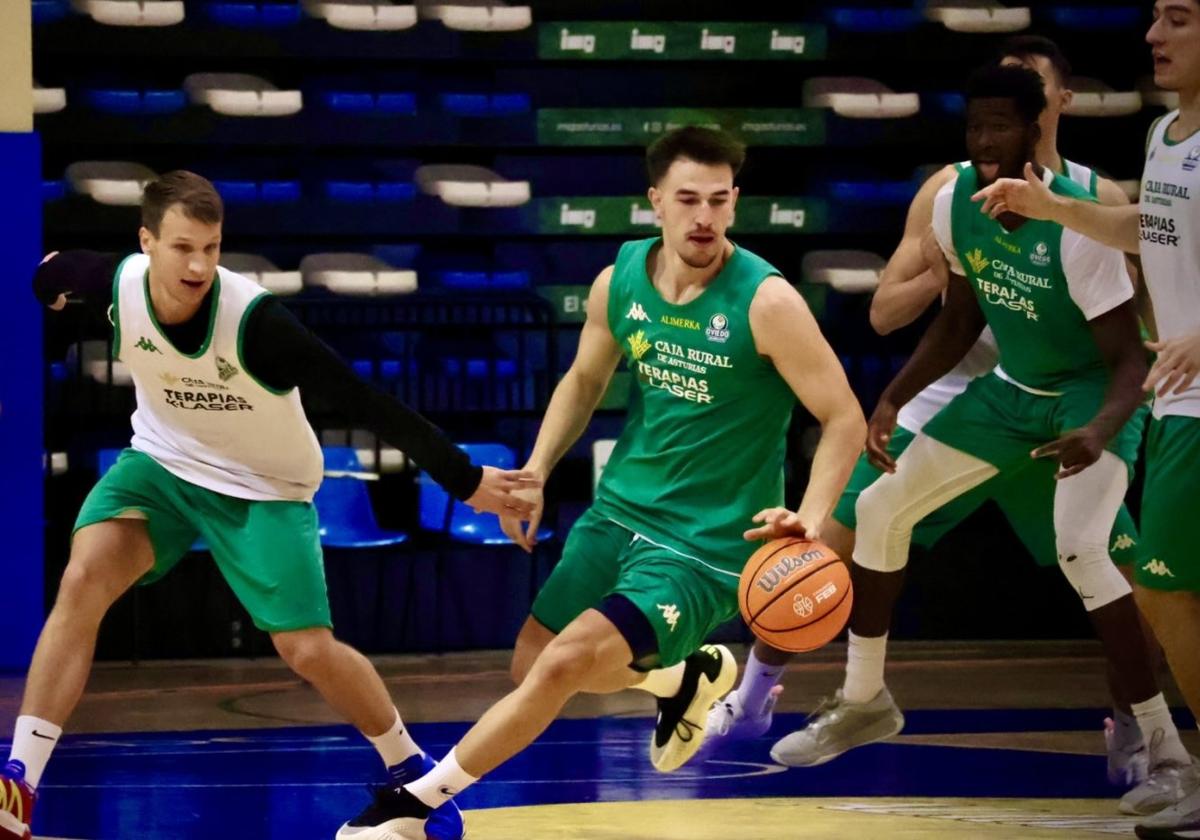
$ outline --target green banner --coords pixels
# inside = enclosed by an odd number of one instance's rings
[[[571,21],[542,23],[539,27],[538,56],[543,59],[612,60],[804,60],[825,58],[827,49],[827,33],[824,26],[810,24],[759,22],[646,22]]]
[[[567,146],[645,146],[661,135],[682,126],[697,125],[725,130],[750,145],[787,146],[806,146],[823,144],[825,140],[825,112],[818,109],[700,109],[678,108],[570,108],[566,109],[540,109],[537,114],[538,143],[542,145]]]
[[[643,196],[611,197],[571,196],[567,197],[540,197],[530,203],[537,219],[536,231],[545,234],[655,235],[660,229],[649,201]],[[730,233],[799,233],[824,232],[827,228],[828,211],[824,200],[812,198],[780,197],[741,197],[737,204],[735,221]]]

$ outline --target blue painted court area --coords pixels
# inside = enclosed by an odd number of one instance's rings
[[[34,826],[35,835],[78,838],[331,838],[339,825],[368,801],[365,784],[382,781],[382,767],[374,751],[349,726],[282,729],[68,736],[57,750],[41,786]],[[557,721],[537,743],[458,798],[465,809],[538,804],[661,799],[820,796],[1095,797],[1119,796],[1105,781],[1103,757],[1002,749],[886,744],[861,748],[817,769],[785,769],[771,763],[767,753],[775,738],[802,725],[803,714],[778,715],[770,736],[729,746],[728,750],[669,775],[657,774],[648,760],[649,719],[639,718]],[[945,734],[981,732],[1092,731],[1098,736],[1104,710],[955,711],[910,711],[905,734]],[[441,757],[469,727],[466,723],[412,725],[411,729],[422,747]]]

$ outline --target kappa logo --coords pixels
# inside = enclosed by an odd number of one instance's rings
[[[970,266],[974,272],[979,273],[983,271],[989,264],[989,260],[985,257],[980,249],[976,249],[967,253],[966,257]]]
[[[634,301],[625,317],[628,319],[645,322],[650,322],[651,320],[640,303]]]
[[[1136,545],[1136,542],[1130,534],[1120,534],[1115,538],[1110,550],[1114,552],[1126,550]]]
[[[1167,577],[1174,578],[1175,576],[1163,561],[1157,558],[1154,558],[1141,568],[1158,577]]]
[[[141,336],[134,346],[138,349],[148,352],[157,353],[163,352],[157,348],[154,343],[144,336]]]
[[[1200,163],[1200,144],[1192,148],[1182,162],[1182,166],[1184,170],[1190,172],[1195,170]]]
[[[675,604],[657,604],[656,608],[662,611],[664,620],[668,625],[672,633],[681,615]]]
[[[1043,267],[1049,265],[1051,260],[1049,253],[1049,248],[1045,242],[1039,241],[1035,246],[1029,256],[1032,263]]]
[[[644,331],[639,330],[628,338],[630,348],[635,360],[640,360],[652,346],[650,341],[645,338]]]
[[[706,331],[706,335],[709,341],[724,343],[728,340],[730,333],[728,326],[728,319],[724,314],[718,313],[710,318],[709,325]]]

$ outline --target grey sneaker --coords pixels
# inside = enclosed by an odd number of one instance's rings
[[[1190,773],[1183,775],[1189,792],[1183,799],[1140,822],[1135,829],[1136,835],[1143,840],[1180,840],[1184,838],[1200,838],[1200,770],[1194,764]]]
[[[770,753],[772,759],[778,763],[794,767],[809,767],[823,764],[853,748],[889,738],[899,733],[904,726],[904,717],[885,686],[873,699],[866,703],[858,704],[846,702],[840,689],[817,708],[809,718],[805,728],[787,736],[775,744]]]
[[[1197,771],[1195,764],[1182,765],[1170,762],[1163,762],[1150,769],[1150,773],[1145,781],[1125,794],[1119,802],[1119,811],[1124,814],[1145,816],[1157,813],[1178,803],[1195,788]]]

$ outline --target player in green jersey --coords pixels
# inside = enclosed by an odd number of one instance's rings
[[[566,701],[579,692],[606,693],[637,686],[658,697],[659,718],[651,742],[651,759],[662,772],[676,769],[702,745],[707,708],[732,686],[737,666],[726,648],[698,646],[715,627],[737,614],[736,593],[740,573],[756,539],[806,532],[815,536],[837,499],[863,443],[866,424],[840,364],[797,291],[768,263],[725,238],[739,194],[733,182],[745,156],[741,145],[720,132],[688,126],[661,137],[648,151],[649,197],[662,224],[662,237],[625,244],[592,286],[576,360],[553,394],[527,469],[545,477],[582,433],[623,355],[635,375],[636,385],[624,430],[604,473],[593,507],[578,521],[517,642],[513,670],[519,686],[488,711],[436,770],[411,785],[383,791],[370,809],[343,829],[346,837],[376,838],[366,828],[420,838],[425,814],[531,743],[557,715]],[[783,506],[784,434],[797,398],[823,427],[800,508],[791,512]],[[526,528],[513,518],[503,522],[508,534],[528,549],[538,524],[537,512]]]
[[[1122,808],[1133,813],[1153,809],[1165,794],[1162,789],[1189,762],[1149,665],[1131,588],[1109,558],[1108,537],[1128,485],[1141,436],[1141,423],[1131,419],[1142,400],[1140,385],[1146,370],[1130,282],[1120,252],[1050,223],[1008,215],[997,222],[981,215],[971,198],[980,185],[1017,172],[1033,155],[1039,132],[1036,119],[1046,103],[1039,77],[1026,68],[986,67],[973,76],[968,90],[967,141],[972,164],[939,191],[934,203],[933,230],[951,271],[945,305],[905,367],[884,392],[871,420],[867,452],[886,474],[860,495],[856,508],[858,527],[853,569],[856,592],[845,685],[808,727],[778,742],[771,755],[784,763],[805,766],[825,762],[850,748],[896,734],[904,721],[882,681],[887,633],[914,526],[927,514],[989,479],[1026,468],[1031,456],[1058,462],[1053,513],[1059,566],[1078,592],[1125,683],[1124,690],[1149,745],[1150,778],[1122,798]],[[971,348],[986,325],[994,334],[1000,359],[993,373],[973,380],[965,391],[930,421],[896,461],[887,451],[899,407],[951,367]],[[1083,188],[1038,166],[1038,173],[1054,193],[1091,200]]]

